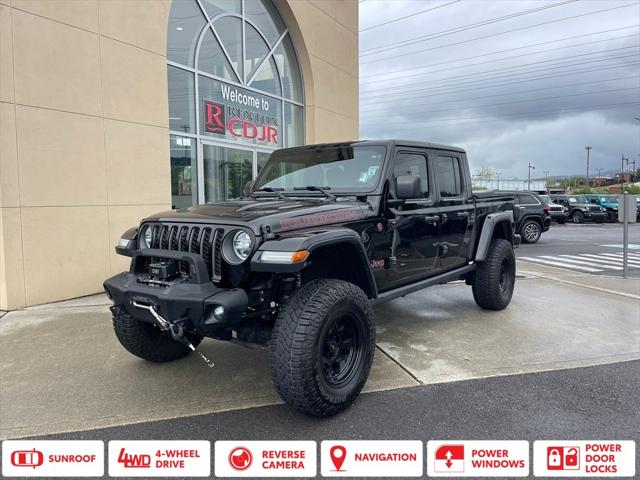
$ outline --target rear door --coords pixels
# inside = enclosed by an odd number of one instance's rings
[[[471,230],[469,222],[473,214],[473,204],[467,200],[466,183],[464,179],[464,172],[461,154],[453,152],[436,152],[433,160],[435,183],[437,190],[439,206],[438,212],[440,217],[440,238],[438,251],[439,263],[439,270],[449,270],[466,263]]]
[[[430,185],[432,184],[428,167],[427,154],[421,150],[408,149],[403,148],[397,151],[393,161],[391,178],[394,184],[398,176],[413,175],[420,177],[420,194],[418,198],[407,199],[404,204],[397,208],[391,209],[394,215],[393,224],[393,233],[390,268],[386,270],[390,287],[396,287],[431,275],[436,268],[438,255],[439,217]]]

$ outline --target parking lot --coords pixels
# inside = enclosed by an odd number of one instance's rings
[[[592,223],[559,225],[554,223],[549,231],[543,234],[540,240],[534,244],[523,244],[516,252],[518,258],[527,262],[541,265],[550,266],[561,270],[609,276],[622,276],[622,250],[623,229],[622,224],[614,223],[596,224]],[[640,224],[629,224],[629,239],[630,237],[628,272],[630,276],[640,276]]]
[[[267,353],[207,339],[201,348],[217,365],[211,370],[196,355],[166,365],[150,364],[125,353],[113,336],[107,299],[100,295],[8,313],[0,321],[0,392],[1,438],[11,438],[73,432],[156,421],[278,404],[280,400],[270,384]],[[482,311],[475,305],[469,287],[460,282],[424,290],[377,307],[378,336],[374,367],[365,389],[367,393],[441,384],[458,381],[599,365],[640,359],[640,277],[626,279],[526,261],[518,261],[519,277],[512,305],[502,312]],[[620,252],[612,245],[619,230],[615,225],[573,226],[554,226],[538,244],[521,247],[517,255],[529,257],[602,251]],[[369,403],[362,399],[344,417],[357,419]],[[318,422],[290,412],[286,415],[295,423]],[[511,377],[504,377],[503,386],[511,389]],[[637,363],[624,363],[637,372]],[[634,226],[634,240],[640,231]]]

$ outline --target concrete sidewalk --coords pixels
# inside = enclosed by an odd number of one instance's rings
[[[147,363],[130,355],[117,342],[112,331],[107,299],[101,295],[7,313],[0,321],[0,439],[88,429],[280,403],[270,383],[267,352],[205,339],[202,350],[217,363],[211,370],[196,355],[165,365]],[[607,363],[640,358],[640,299],[634,281],[608,282],[607,278],[577,274],[569,278],[519,262],[519,271],[527,274],[518,280],[512,305],[502,312],[481,311],[474,303],[470,288],[460,283],[431,288],[377,307],[378,345],[373,369],[365,390],[369,392],[422,384]]]

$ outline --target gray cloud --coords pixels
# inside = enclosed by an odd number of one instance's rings
[[[585,170],[584,145],[592,145],[592,168],[619,169],[621,153],[633,159],[640,151],[640,113],[640,3],[636,0],[585,0],[554,6],[562,1],[463,0],[416,16],[412,13],[446,4],[452,1],[367,0],[360,3],[360,24],[363,29],[407,15],[406,19],[362,31],[360,38],[360,132],[361,138],[397,137],[455,144],[467,149],[473,168],[488,166],[510,178],[526,176],[528,161],[536,165],[537,174],[549,169],[552,175],[581,174]],[[461,31],[463,27],[531,9],[540,9],[533,13]],[[387,49],[397,42],[401,48]]]

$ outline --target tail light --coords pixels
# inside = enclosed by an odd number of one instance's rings
[[[543,207],[544,211],[548,213],[552,210],[551,209],[549,205],[547,204],[546,203]]]

